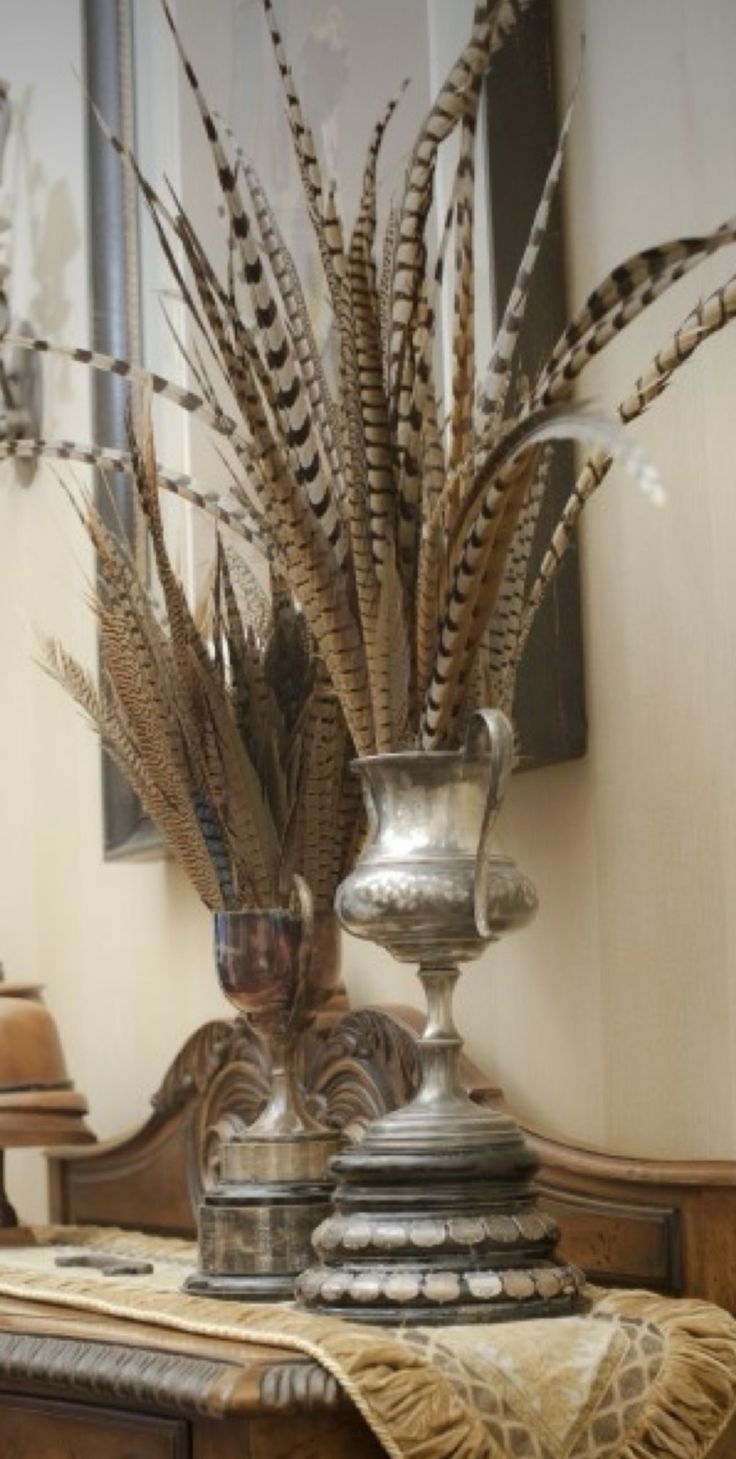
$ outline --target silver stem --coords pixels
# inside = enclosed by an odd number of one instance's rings
[[[299,1039],[270,1036],[268,1040],[272,1059],[269,1101],[249,1130],[248,1137],[292,1138],[297,1135],[312,1135],[325,1132],[323,1127],[310,1113],[306,1106],[298,1069]]]
[[[419,967],[419,976],[423,986],[427,1003],[427,1020],[418,1044],[422,1074],[420,1088],[413,1103],[442,1108],[450,1101],[467,1101],[467,1096],[458,1076],[458,1062],[463,1043],[454,1023],[452,1005],[455,986],[460,971],[456,965],[436,966],[426,964]]]

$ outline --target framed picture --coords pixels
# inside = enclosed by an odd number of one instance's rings
[[[135,361],[141,354],[138,203],[135,184],[87,107],[88,218],[91,277],[91,348]],[[132,13],[130,0],[83,0],[86,91],[110,127],[129,145],[135,142],[135,91]],[[122,775],[102,751],[103,848],[106,858],[160,854],[160,838]],[[121,378],[92,371],[92,419],[94,439],[124,450],[127,444],[126,423],[127,383]],[[135,508],[130,486],[122,474],[109,472],[97,491],[98,505],[108,526],[118,523],[132,541],[135,535]]]
[[[489,218],[495,315],[498,319],[508,298],[558,140],[551,7],[551,0],[536,0],[494,60],[493,84],[486,89],[486,118],[490,180]],[[578,552],[574,545],[562,562],[537,617],[519,671],[514,715],[521,746],[520,768],[532,768],[582,756],[587,746]],[[519,349],[521,367],[531,378],[567,323],[561,200],[558,193],[534,276]],[[538,537],[547,542],[575,480],[575,451],[571,445],[555,454],[551,481],[541,510]],[[530,565],[533,571],[539,564],[539,552]]]

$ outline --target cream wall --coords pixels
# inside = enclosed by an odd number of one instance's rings
[[[28,491],[18,484],[16,469],[5,466],[0,477],[0,681],[4,695],[0,725],[0,953],[8,977],[44,982],[75,1083],[89,1095],[95,1129],[108,1134],[141,1119],[166,1063],[196,1024],[222,1010],[212,981],[208,919],[178,872],[168,864],[104,865],[101,859],[99,752],[94,737],[62,693],[34,665],[34,624],[57,635],[94,663],[94,633],[84,598],[88,554],[52,471],[42,468]],[[14,187],[15,251],[10,297],[14,316],[28,315],[37,329],[71,342],[89,340],[81,89],[74,73],[81,71],[80,18],[78,0],[0,0],[4,72],[24,110],[23,143]],[[87,436],[88,382],[83,370],[53,365],[47,377],[44,427],[48,436]],[[43,1163],[36,1153],[9,1156],[9,1190],[26,1214],[43,1214]],[[9,183],[16,152],[9,150]]]
[[[590,750],[586,760],[515,781],[501,823],[503,840],[538,884],[542,907],[534,928],[501,946],[461,979],[458,1016],[472,1054],[496,1074],[519,1112],[566,1135],[636,1154],[736,1155],[736,1051],[731,883],[736,872],[732,753],[736,727],[732,550],[736,542],[731,383],[736,376],[736,335],[712,342],[636,432],[661,467],[669,504],[659,513],[640,501],[628,479],[612,476],[585,523],[584,587]],[[9,976],[43,980],[75,1080],[89,1095],[96,1129],[106,1135],[140,1119],[169,1057],[199,1021],[222,1012],[211,969],[208,919],[176,870],[166,863],[104,866],[100,856],[98,751],[94,739],[61,694],[32,664],[34,621],[93,659],[93,628],[82,600],[87,556],[52,473],[43,469],[27,492],[8,467],[0,478],[0,669],[5,698],[0,724],[0,952]],[[736,52],[736,9],[726,0],[561,1],[558,17],[567,91],[577,63],[579,32],[587,31],[586,68],[571,147],[567,194],[572,299],[575,303],[621,255],[662,236],[699,229],[736,210],[735,104],[727,60]],[[70,342],[88,338],[81,107],[72,67],[80,65],[78,0],[0,0],[4,73],[25,101],[24,148],[13,193],[16,216],[12,309]],[[350,127],[390,90],[389,63],[401,76],[407,58],[426,78],[428,55],[414,18],[379,66],[367,50],[374,7],[360,7],[360,63],[344,77],[334,101],[333,138],[345,157]],[[612,405],[703,285],[735,265],[725,256],[655,312],[591,377],[596,395]],[[345,960],[354,1000],[417,1001],[413,977],[365,945],[351,944]],[[87,384],[82,372],[57,365],[48,377],[45,430],[67,436],[87,430]],[[11,1192],[28,1215],[42,1214],[42,1161],[29,1153],[10,1161]],[[225,29],[212,30],[225,65],[225,111],[244,81]],[[181,23],[195,27],[205,8],[184,0]],[[201,57],[209,91],[216,87],[215,61]],[[305,12],[282,2],[287,27]],[[403,154],[398,139],[389,166],[398,175]],[[315,0],[323,19],[339,12]],[[187,140],[184,175],[194,167]]]

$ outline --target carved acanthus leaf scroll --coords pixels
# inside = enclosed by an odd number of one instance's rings
[[[355,1139],[368,1121],[406,1101],[417,1088],[419,1068],[415,1037],[408,1027],[381,1010],[363,1009],[309,1031],[303,1045],[303,1082],[312,1111],[332,1128],[344,1130],[349,1139]],[[244,1019],[210,1022],[194,1033],[172,1064],[152,1102],[156,1119],[165,1120],[192,1101],[198,1106],[195,1125],[196,1163],[200,1180],[205,1188],[217,1179],[220,1146],[224,1140],[242,1137],[265,1103],[269,1086],[270,1069],[268,1049]]]

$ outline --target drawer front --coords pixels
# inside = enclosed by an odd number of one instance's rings
[[[680,1211],[665,1207],[585,1196],[540,1187],[540,1203],[559,1224],[562,1235],[560,1246],[565,1258],[578,1264],[592,1280],[622,1285],[633,1285],[677,1295],[682,1291]]]
[[[0,1454],[3,1459],[189,1459],[190,1449],[187,1423],[182,1420],[139,1415],[109,1409],[45,1400],[0,1395]]]

